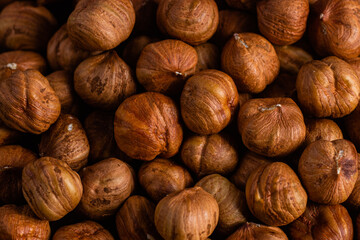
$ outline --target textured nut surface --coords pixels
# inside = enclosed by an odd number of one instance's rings
[[[99,224],[93,221],[86,221],[82,222],[70,225],[64,226],[57,230],[54,235],[52,239],[53,240],[114,240],[114,239],[110,233],[104,228]]]
[[[307,52],[301,48],[294,46],[290,45],[287,45],[283,46],[274,46],[276,52],[280,62],[280,68],[288,73],[297,75],[302,65],[303,65],[308,62],[313,60],[312,56]]]
[[[0,71],[1,72],[6,69],[9,70],[14,70],[10,72],[14,72],[16,70],[20,70],[24,71],[28,69],[32,69],[37,70],[42,73],[44,73],[46,69],[46,62],[44,58],[38,53],[30,51],[26,51],[16,50],[17,51],[12,51],[4,52],[0,54]],[[0,78],[2,77],[0,73]]]
[[[307,119],[305,120],[306,128],[306,133],[305,144],[308,145],[311,143],[321,139],[330,141],[343,138],[343,135],[341,130],[339,126],[333,121],[329,119]]]
[[[237,230],[226,239],[227,240],[236,240],[240,239],[253,240],[263,239],[272,240],[288,240],[287,236],[286,235],[280,228],[257,224],[250,222],[248,222],[244,224]]]

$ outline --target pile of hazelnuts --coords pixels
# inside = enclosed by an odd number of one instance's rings
[[[288,240],[345,240],[360,239],[360,104],[360,0],[38,0],[0,0],[0,240],[77,240],[218,240]]]

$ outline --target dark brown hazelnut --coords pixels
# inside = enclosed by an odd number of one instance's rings
[[[183,137],[183,133],[180,121],[179,112],[175,103],[172,99],[160,93],[148,92],[128,97],[125,101],[121,103],[115,114],[114,125],[114,131],[115,139],[119,148],[131,158],[145,160],[152,160],[157,156],[169,158],[175,155],[179,150]]]
[[[280,228],[276,227],[272,227],[264,225],[252,223],[253,222],[248,222],[244,224],[237,230],[226,239],[227,240],[238,240],[242,239],[251,240],[258,240],[262,239],[271,240],[288,240],[287,236],[286,235]]]
[[[48,81],[41,73],[36,70],[28,70],[24,71],[16,70],[10,77],[0,81],[0,119],[8,126],[19,131],[37,134],[44,132],[56,121],[60,114],[61,106],[60,102],[55,92],[50,85]]]
[[[130,39],[124,48],[122,56],[123,60],[127,63],[132,67],[136,67],[136,64],[142,51],[145,46],[153,42],[155,40],[154,39],[148,36],[142,35]]]
[[[302,66],[298,74],[296,82],[297,96],[301,106],[304,111],[318,118],[327,117],[338,118],[350,114],[355,109],[359,102],[360,86],[360,82],[355,72],[349,64],[336,57],[332,56],[320,60],[314,60]]]
[[[22,138],[24,134],[23,133],[10,128],[5,125],[0,118],[0,146],[5,145],[14,144],[19,142]]]
[[[223,72],[216,70],[204,70],[189,78],[185,85],[180,98],[181,112],[182,117],[187,127],[192,131],[199,134],[205,135],[218,133],[228,125],[234,114],[238,106],[238,93],[234,82],[230,76]]]
[[[300,69],[304,64],[313,60],[312,56],[302,48],[290,45],[285,45],[287,46],[274,46],[276,52],[280,62],[280,69],[287,72],[291,74],[297,75]]]
[[[355,146],[350,141],[342,139],[331,141],[319,140],[312,143],[306,147],[300,158],[298,169],[302,182],[308,193],[309,199],[315,202],[323,204],[338,204],[344,202],[350,195],[355,185],[358,175],[358,156]]]
[[[263,98],[273,98],[286,97],[294,99],[296,99],[296,75],[292,75],[285,73],[280,73],[275,80],[271,84],[266,87],[264,91],[263,91],[259,94],[256,96]]]
[[[153,91],[168,94],[180,93],[185,83],[186,79],[195,73],[197,62],[198,64],[198,56],[196,50],[191,46],[181,41],[169,39],[158,42],[148,44],[142,51],[136,66],[136,75],[139,82],[144,86],[147,91]]]
[[[202,177],[210,174],[217,173],[224,175],[228,174],[234,170],[238,162],[238,154],[235,146],[233,142],[230,138],[222,134],[216,134],[212,135],[207,135],[201,136],[197,135],[191,136],[185,140],[182,145],[181,152],[181,158],[184,164],[193,172],[199,177]]]
[[[262,98],[257,99],[249,99],[240,109],[238,117],[238,129],[244,144],[248,149],[254,152],[268,157],[285,156],[296,150],[304,142],[306,134],[306,128],[301,110],[299,108],[293,100],[289,98]]]
[[[161,0],[157,10],[157,25],[161,31],[171,36],[193,45],[197,45],[205,42],[212,37],[216,30],[218,25],[219,19],[218,9],[215,0]]]
[[[360,206],[360,174],[359,172],[358,174],[357,180],[356,180],[354,188],[353,188],[352,192],[349,197],[346,201],[346,205],[347,203],[349,207],[354,207],[352,208],[358,209]],[[359,171],[360,169],[360,155],[358,152],[358,173]]]
[[[220,53],[218,48],[215,44],[209,43],[203,43],[205,44],[201,44],[194,47],[197,53],[198,57],[198,62],[196,66],[196,72],[197,72],[208,69],[218,69],[220,65]]]
[[[308,145],[311,143],[321,139],[331,141],[338,139],[343,139],[343,135],[341,130],[339,126],[333,121],[329,119],[305,119],[306,129],[306,133],[305,144]]]
[[[350,139],[359,150],[360,148],[360,127],[359,123],[360,119],[360,103],[351,114],[344,118],[344,126],[345,130],[348,135]]]
[[[254,10],[256,6],[256,1],[252,0],[225,0],[228,5],[233,8],[245,10]]]
[[[280,67],[280,63],[274,48],[268,40],[258,34],[252,33],[235,33],[228,41],[222,50],[221,59],[221,66],[223,70],[231,76],[234,80],[239,92],[258,93],[264,90],[267,85],[274,81],[279,72]]]
[[[101,219],[114,214],[118,208],[130,195],[134,191],[135,183],[132,171],[127,164],[120,160],[115,158],[108,158],[92,165],[86,167],[81,170],[80,175],[84,190],[81,200],[78,207],[81,212],[91,219]]]
[[[303,214],[306,208],[307,200],[307,194],[295,172],[286,164],[281,162],[276,162],[261,166],[251,174],[246,184],[246,198],[248,206],[253,215],[260,220],[270,226],[281,226],[289,224]]]
[[[156,24],[156,13],[158,4],[157,4],[155,0],[130,0],[132,1],[135,12],[136,17],[134,18],[136,19],[134,28],[132,32],[138,35],[139,34],[149,34],[153,35],[153,33],[158,31]]]
[[[239,93],[238,97],[239,101],[239,107],[240,109],[242,105],[250,99],[253,97],[249,94],[247,93]]]
[[[189,172],[183,167],[168,159],[158,158],[150,162],[143,163],[138,173],[138,177],[140,185],[144,188],[148,195],[156,202],[160,201],[164,197],[170,193],[180,191],[184,189],[193,185],[193,181],[191,176]]]
[[[98,223],[91,221],[85,221],[83,222],[82,222],[70,225],[64,226],[58,229],[55,233],[52,239],[53,240],[114,240],[114,239],[110,233]]]
[[[360,57],[356,57],[356,58],[347,59],[346,61],[349,63],[357,75],[360,80]]]

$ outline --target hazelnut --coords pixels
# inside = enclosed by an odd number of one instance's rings
[[[235,33],[228,41],[223,48],[221,56],[221,68],[233,78],[237,87],[240,92],[258,93],[264,90],[267,85],[274,81],[279,72],[280,67],[280,63],[274,48],[268,40],[258,34],[252,33]]]
[[[68,166],[65,162],[49,157],[44,157],[28,163],[23,169],[22,174],[22,188],[24,196],[33,211],[39,218],[54,221],[60,219],[75,208],[80,201],[83,191],[83,187],[79,175]]]
[[[360,19],[356,13],[360,10],[360,2],[356,0],[343,1],[341,0],[318,0],[316,3],[312,4],[312,10],[309,18],[308,29],[310,41],[313,47],[319,55],[324,56],[334,55],[340,58],[353,58],[360,55],[360,43],[358,39],[360,38],[360,33],[358,30],[360,26]]]
[[[157,25],[161,31],[169,35],[192,45],[196,45],[204,43],[212,37],[216,30],[218,25],[219,19],[218,9],[215,0],[200,0],[196,1],[190,0],[161,0],[157,10]]]
[[[69,37],[74,44],[79,47],[89,51],[100,51],[113,49],[129,37],[135,23],[135,11],[132,2],[129,0],[105,0],[101,1],[95,0],[88,0],[86,1],[80,1],[76,6],[74,10],[70,15],[67,22],[67,28]]]
[[[357,58],[347,59],[346,62],[350,64],[353,69],[360,80],[360,57],[355,57]]]
[[[219,65],[220,59],[220,55],[218,47],[214,44],[210,43],[203,43],[205,44],[198,45],[194,47],[197,53],[198,58],[198,62],[196,66],[196,72],[197,72],[208,69],[218,69],[220,64]]]
[[[257,154],[250,151],[248,151],[240,158],[239,163],[236,170],[232,176],[231,179],[234,184],[241,190],[245,190],[246,183],[251,173],[261,166],[264,166],[271,163],[272,162],[268,159],[262,156]]]
[[[286,164],[281,162],[276,162],[261,166],[251,174],[246,183],[246,198],[248,206],[253,215],[260,220],[270,226],[281,226],[289,224],[303,214],[306,208],[307,200],[307,194],[295,172]]]
[[[1,146],[0,149],[0,203],[10,204],[11,203],[19,203],[23,202],[23,198],[21,180],[21,176],[23,167],[28,163],[33,161],[37,159],[36,155],[33,152],[18,145],[9,145],[5,146]]]
[[[315,202],[323,204],[338,204],[344,202],[350,195],[353,189],[358,176],[358,162],[356,148],[350,141],[342,139],[330,141],[324,140],[319,140],[312,143],[306,147],[300,158],[298,169],[302,182],[308,193],[309,199]]]
[[[139,183],[145,190],[150,197],[156,202],[160,201],[164,197],[169,194],[173,192],[180,191],[184,189],[193,185],[193,181],[191,176],[187,170],[183,167],[168,159],[158,158],[150,162],[143,163],[139,170],[138,175]]]
[[[5,145],[13,144],[19,142],[21,138],[22,140],[23,134],[20,132],[7,127],[0,119],[0,146]]]
[[[212,234],[218,222],[219,216],[219,207],[215,198],[200,187],[194,187],[170,194],[161,200],[156,207],[154,219],[156,228],[162,237],[166,240],[195,239],[203,240]]]
[[[41,136],[41,140],[39,146],[39,152],[40,156],[47,156],[55,158],[63,161],[67,163],[73,170],[77,171],[86,165],[90,149],[89,143],[85,131],[80,122],[76,117],[69,114],[62,114],[58,119],[49,129],[48,131]]]
[[[321,139],[331,141],[338,139],[343,139],[343,135],[341,130],[337,124],[333,121],[329,119],[307,119],[305,120],[306,128],[306,133],[305,144],[308,145],[311,143]]]
[[[116,226],[118,234],[120,240],[129,240],[127,239],[138,240],[150,239],[153,240],[160,240],[161,238],[157,232],[155,227],[154,220],[155,205],[146,198],[142,196],[136,195],[128,198],[119,210],[116,215]]]
[[[304,64],[313,60],[312,56],[302,48],[290,45],[285,45],[287,46],[274,46],[276,52],[280,62],[280,69],[287,72],[291,74],[297,75],[300,69]]]
[[[230,138],[222,134],[216,134],[212,135],[203,135],[205,136],[193,135],[186,139],[182,145],[181,152],[181,158],[184,164],[193,172],[199,177],[202,177],[210,174],[217,173],[224,175],[228,174],[234,170],[238,162],[238,156],[236,148]]]
[[[227,240],[237,240],[241,239],[252,240],[264,239],[269,240],[288,240],[287,236],[286,235],[280,228],[257,224],[250,222],[248,222],[244,224],[237,230],[226,239]]]
[[[99,55],[90,57],[79,64],[74,73],[74,89],[84,102],[94,107],[111,110],[116,109],[123,100],[136,92],[136,87],[130,67],[119,57],[115,50],[113,50]]]
[[[350,139],[359,150],[360,148],[360,127],[359,123],[360,117],[360,106],[359,104],[351,114],[344,118],[344,126],[345,130],[348,135]]]
[[[275,80],[271,84],[266,87],[264,91],[263,91],[259,94],[256,96],[263,98],[273,98],[286,97],[291,98],[296,101],[296,75],[292,75],[285,73],[280,73]]]
[[[158,30],[156,24],[156,14],[157,6],[158,6],[155,0],[130,0],[132,1],[135,12],[135,19],[136,19],[134,28],[132,32],[132,33],[139,34],[154,34],[154,32],[158,33]]]
[[[247,93],[239,93],[238,97],[239,101],[239,107],[242,108],[240,107],[246,103],[244,102],[246,102],[253,97],[249,94]]]
[[[304,142],[306,134],[306,129],[302,112],[293,100],[289,98],[260,98],[258,99],[250,99],[241,107],[238,116],[238,129],[244,144],[248,149],[254,152],[268,157],[285,156],[296,150]]]
[[[349,114],[355,109],[359,101],[360,87],[360,82],[355,72],[349,64],[336,57],[332,56],[320,60],[314,60],[302,66],[297,76],[296,85],[298,99],[304,111],[318,118],[327,117],[338,118]]]
[[[181,112],[182,117],[187,127],[192,131],[199,134],[205,135],[218,133],[228,125],[234,114],[238,106],[238,93],[234,82],[230,76],[223,72],[216,70],[204,70],[196,74],[187,80],[180,98]]]
[[[249,215],[249,211],[246,204],[245,193],[239,190],[228,180],[224,177],[218,174],[213,174],[205,177],[198,181],[195,186],[199,186],[212,195],[216,200],[219,206],[219,220],[217,226],[215,230],[225,235],[228,235],[235,231],[240,225],[246,222]]]
[[[198,62],[198,58],[196,50],[189,45],[181,41],[168,39],[159,42],[151,43],[144,47],[138,60],[136,67],[136,75],[139,82],[144,86],[147,91],[152,91],[170,94],[179,93],[183,87],[187,78],[195,73],[196,66]]]
[[[175,155],[178,151],[182,142],[183,134],[182,128],[180,124],[179,113],[177,107],[172,99],[160,93],[146,92],[129,97],[121,103],[115,114],[114,125],[114,131],[115,139],[119,148],[131,158],[145,160],[152,160],[157,156],[169,158]]]
[[[256,1],[252,0],[226,0],[226,3],[232,8],[240,9],[245,10],[254,10],[256,6]]]
[[[41,6],[36,6],[36,4],[29,1],[22,2],[20,1],[16,1],[6,6],[0,13],[0,46],[10,49],[19,50],[43,50],[55,29],[57,24],[56,20],[49,10]]]
[[[47,58],[50,65],[53,70],[64,70],[68,71],[73,72],[78,65],[85,59],[90,56],[90,52],[79,48],[69,39],[67,28],[66,24],[59,29],[57,31],[51,38],[48,43],[47,48]]]
[[[50,239],[50,226],[48,221],[38,219],[29,207],[28,205],[20,206],[10,204],[8,205],[4,205],[0,207],[0,239],[29,239],[46,240]]]
[[[0,82],[0,119],[8,126],[19,131],[39,134],[46,131],[57,119],[60,113],[61,107],[60,102],[55,92],[51,87],[48,81],[41,73],[36,70],[29,70],[23,71],[17,70],[8,78]]]
[[[268,40],[274,44],[281,45],[289,45],[294,43],[301,39],[306,29],[306,25],[309,12],[309,4],[308,0],[261,0],[256,3],[258,26],[260,31]]]
[[[309,203],[303,215],[289,225],[289,230],[291,239],[296,240],[300,240],[307,239],[311,240],[320,239],[335,240],[339,239],[344,240],[353,240],[353,227],[352,220],[346,208],[341,205],[324,205]]]
[[[135,184],[132,171],[127,164],[120,160],[115,158],[108,158],[92,165],[86,167],[81,170],[80,175],[84,190],[81,200],[78,207],[80,211],[90,218],[93,219],[102,219],[108,216],[115,214],[118,208],[130,195],[134,189]]]
[[[127,44],[125,46],[123,52],[122,57],[126,63],[127,63],[132,67],[136,67],[136,64],[142,51],[145,46],[153,42],[155,40],[154,39],[148,36],[142,35],[133,38],[129,40]]]
[[[93,221],[84,221],[79,223],[78,223],[61,227],[55,233],[52,239],[53,240],[114,240],[113,236],[104,228],[99,224]]]
[[[356,209],[360,207],[360,175],[358,172],[358,176],[357,179],[355,183],[355,185],[351,193],[346,202],[350,207],[354,207]],[[360,165],[360,156],[358,152],[358,171],[359,173]]]

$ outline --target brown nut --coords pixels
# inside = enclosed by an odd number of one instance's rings
[[[219,20],[218,8],[214,0],[200,0],[196,1],[190,0],[161,0],[157,10],[157,25],[161,31],[169,35],[192,45],[197,45],[205,42],[212,37],[217,28]]]
[[[65,162],[49,157],[43,157],[27,164],[23,169],[22,174],[22,188],[24,196],[33,211],[39,218],[51,221],[55,221],[61,218],[74,209],[80,201],[83,191],[83,187],[79,175],[68,166]]]
[[[350,114],[356,107],[359,101],[360,87],[360,82],[355,72],[349,64],[336,57],[332,56],[320,60],[314,60],[302,66],[297,77],[296,86],[298,99],[304,111],[318,118],[327,117],[338,118]]]
[[[291,239],[296,240],[301,240],[305,239],[310,240],[322,239],[331,240],[353,240],[353,227],[352,220],[346,208],[341,205],[324,205],[309,203],[303,215],[289,225],[289,230]]]
[[[173,161],[166,159],[158,158],[150,162],[143,163],[139,170],[138,175],[139,182],[140,184],[150,197],[152,199],[156,202],[160,201],[164,197],[170,193],[180,191],[184,189],[193,185],[193,181],[191,176],[187,170],[183,167],[177,164]]]
[[[308,193],[309,199],[315,202],[323,204],[338,204],[344,202],[350,195],[353,189],[358,176],[358,165],[357,152],[355,146],[350,141],[342,139],[332,141],[320,140],[312,143],[306,147],[300,158],[298,169],[302,182]]]
[[[127,199],[119,210],[116,215],[116,226],[118,234],[120,240],[142,240],[147,239],[158,240],[162,239],[159,235],[155,228],[154,219],[155,205],[146,198],[138,195],[134,195]]]
[[[199,186],[212,195],[216,200],[219,206],[219,220],[217,226],[215,230],[225,235],[228,235],[232,233],[242,224],[246,222],[249,215],[250,217],[246,202],[245,193],[239,190],[228,180],[224,177],[218,174],[212,174],[203,178],[197,182],[195,186]]]
[[[271,84],[266,87],[264,91],[263,91],[259,94],[256,96],[263,98],[273,98],[286,97],[291,98],[296,101],[296,75],[292,75],[285,73],[280,73],[277,77]]]
[[[99,224],[95,222],[91,221],[85,221],[78,223],[61,227],[55,233],[52,239],[53,240],[114,240],[113,236],[109,233],[109,231],[104,228]]]
[[[280,62],[280,69],[287,72],[291,74],[297,75],[300,69],[304,64],[313,60],[312,56],[309,53],[302,49],[302,48],[290,45],[285,45],[287,46],[274,46],[276,52]]]
[[[18,143],[22,138],[24,134],[23,133],[10,128],[5,125],[0,118],[0,146],[4,145],[8,145]]]
[[[185,140],[182,145],[181,152],[181,158],[184,164],[193,172],[199,177],[202,177],[210,174],[217,173],[224,175],[228,174],[234,170],[238,162],[238,154],[235,146],[230,138],[222,134],[215,134],[213,135],[209,135],[201,136],[197,135],[191,136]]]
[[[278,45],[289,45],[294,43],[301,39],[306,29],[306,25],[309,12],[309,4],[308,0],[262,0],[257,2],[256,6],[257,10],[257,17],[259,29],[262,34],[271,42]]]
[[[0,119],[8,126],[19,131],[39,134],[46,131],[57,119],[60,114],[61,108],[60,102],[55,92],[51,87],[48,81],[41,73],[36,70],[29,70],[23,71],[17,70],[8,78],[0,82]]]
[[[358,40],[360,37],[360,33],[358,30],[360,27],[360,18],[356,12],[360,11],[360,2],[356,0],[350,0],[346,1],[338,0],[319,0],[314,4],[312,6],[312,10],[309,19],[308,30],[310,41],[313,47],[319,55],[324,56],[334,55],[340,58],[353,58],[360,55],[360,43]]]
[[[348,135],[350,139],[359,150],[360,148],[360,127],[359,123],[360,117],[360,103],[351,114],[344,118],[344,126],[345,130]]]
[[[276,227],[272,227],[264,225],[252,223],[253,222],[248,222],[244,224],[237,230],[226,239],[227,240],[240,240],[238,239],[255,240],[263,239],[270,240],[288,240],[287,236],[286,235],[280,228]]]
[[[132,173],[132,171],[127,164],[120,160],[115,158],[108,158],[90,166],[83,168],[80,173],[82,183],[84,189],[82,197],[78,207],[81,212],[91,219],[102,219],[108,216],[115,214],[118,208],[130,195],[134,189],[135,185],[134,179]]]
[[[118,55],[115,50],[113,50],[99,55],[90,57],[79,64],[74,73],[74,89],[84,102],[94,107],[110,110],[116,109],[122,101],[136,92],[136,85],[130,68]]]
[[[248,206],[253,215],[266,224],[272,226],[281,226],[289,224],[303,214],[306,208],[307,200],[307,194],[295,172],[287,165],[281,162],[276,162],[261,166],[250,175],[246,185],[246,198]]]
[[[280,63],[274,48],[268,40],[258,34],[252,33],[235,33],[228,41],[222,50],[221,59],[221,66],[223,70],[231,76],[234,80],[239,92],[258,93],[264,90],[267,85],[274,81],[279,72],[280,67]]]
[[[358,176],[351,194],[350,195],[346,201],[346,205],[347,203],[349,207],[353,207],[354,209],[358,209],[360,206],[360,174],[359,172],[358,174]],[[358,173],[360,168],[360,155],[358,152]]]
[[[239,93],[238,97],[239,99],[239,108],[242,108],[240,107],[246,103],[244,102],[246,102],[253,97],[249,94],[247,93]]]
[[[35,5],[37,4],[27,1],[23,2],[17,1],[6,6],[0,13],[0,46],[10,49],[19,50],[43,50],[55,29],[57,24],[56,20],[49,10],[44,7]]]
[[[218,222],[219,214],[219,207],[215,198],[200,187],[192,187],[194,188],[189,188],[182,191],[170,194],[161,200],[156,207],[154,219],[156,228],[162,237],[166,240],[195,239],[204,240],[213,232]]]
[[[22,203],[23,200],[21,177],[23,167],[28,163],[33,161],[37,159],[36,155],[33,152],[18,145],[8,145],[6,146],[1,146],[0,149],[0,204],[3,203],[7,204],[14,203]]]
[[[250,151],[249,151],[243,155],[239,161],[239,163],[236,170],[233,175],[232,174],[231,180],[239,189],[244,190],[245,190],[246,184],[247,181],[252,172],[254,171],[261,166],[271,163],[272,162],[268,159],[262,156],[257,154]]]
[[[136,75],[139,82],[144,86],[147,91],[153,91],[168,94],[180,93],[185,83],[186,79],[195,73],[197,62],[198,64],[198,56],[196,50],[189,45],[181,41],[169,39],[148,44],[142,51],[136,66]]]
[[[41,136],[41,140],[39,146],[39,155],[52,157],[58,159],[67,163],[72,170],[78,171],[87,164],[87,158],[89,154],[90,148],[88,140],[85,131],[82,126],[80,122],[76,117],[69,114],[62,114],[55,123],[50,127],[48,131]]]
[[[220,53],[218,48],[215,44],[209,43],[203,43],[205,44],[198,45],[194,47],[197,53],[198,58],[198,62],[196,66],[196,72],[197,72],[208,69],[218,69],[220,65]]]
[[[205,135],[218,133],[228,125],[234,114],[238,106],[238,93],[234,82],[230,76],[223,72],[216,70],[204,70],[189,78],[185,85],[180,98],[181,112],[182,117],[187,127],[192,131],[199,134]]]
[[[130,66],[135,68],[140,55],[144,47],[154,41],[154,39],[148,36],[143,35],[132,38],[132,39],[125,45],[122,56],[123,60],[130,65]]]
[[[357,58],[348,59],[346,60],[351,66],[357,75],[359,79],[360,77],[360,57],[355,57]]]
[[[156,24],[156,12],[158,4],[157,4],[155,0],[130,0],[132,1],[135,12],[136,17],[134,18],[136,19],[134,28],[132,32],[134,35],[143,34],[149,34],[153,35],[155,31],[157,34],[158,30]]]
[[[254,152],[268,157],[283,156],[287,155],[296,150],[304,142],[306,134],[306,129],[302,112],[293,100],[289,98],[265,98],[261,99],[250,99],[240,109],[238,117],[238,129],[244,144],[248,149]]]
[[[254,10],[256,6],[256,1],[252,0],[226,0],[226,3],[232,8],[240,9],[245,10]]]
[[[309,145],[311,143],[321,139],[331,141],[338,139],[343,139],[343,135],[341,130],[339,126],[333,121],[329,119],[305,119],[306,128],[306,132],[305,145]]]
[[[105,0],[101,1],[95,0],[89,0],[85,1],[80,1],[76,6],[74,10],[70,15],[67,22],[67,28],[69,37],[74,44],[79,47],[89,51],[100,51],[113,49],[128,38],[135,24],[135,12],[131,0]]]
[[[48,43],[47,48],[47,59],[49,63],[52,70],[64,70],[68,71],[73,72],[78,65],[85,59],[90,56],[90,52],[79,48],[71,41],[68,35],[67,28],[66,24],[59,29],[57,31],[51,38]]]
[[[50,231],[51,233],[49,222],[45,220],[41,220],[37,218],[28,205],[20,206],[10,205],[4,205],[0,207],[0,239],[29,239],[46,240],[50,239]]]
[[[175,155],[178,151],[182,142],[183,134],[182,128],[180,124],[179,113],[177,107],[172,99],[160,93],[146,92],[129,97],[125,101],[121,103],[115,114],[114,125],[114,131],[115,139],[119,148],[131,158],[145,160],[152,160],[157,156],[169,158]]]

